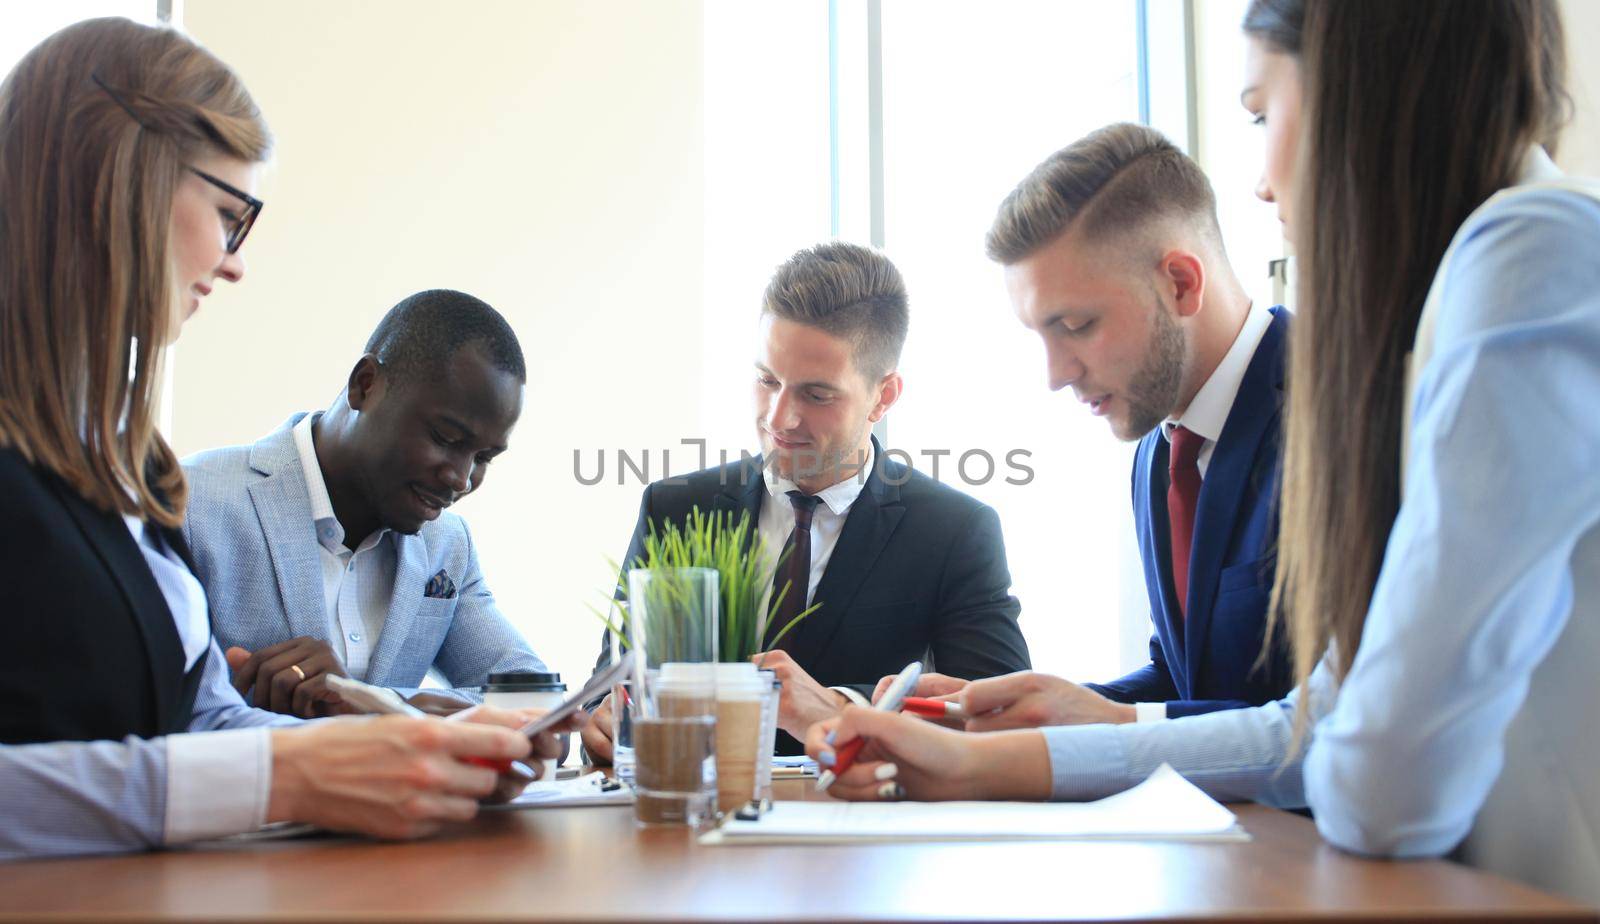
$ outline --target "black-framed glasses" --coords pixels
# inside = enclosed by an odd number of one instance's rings
[[[245,203],[245,208],[237,217],[228,231],[225,246],[226,252],[230,254],[236,253],[248,234],[264,205],[262,201],[218,178],[189,165],[188,169],[202,179]]]

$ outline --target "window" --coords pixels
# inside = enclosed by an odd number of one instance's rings
[[[886,420],[886,447],[908,453],[917,468],[994,506],[1001,518],[1024,627],[1037,668],[1083,679],[1110,679],[1137,652],[1121,638],[1148,639],[1148,610],[1132,536],[1129,478],[1132,451],[1069,398],[1046,389],[1042,347],[1012,316],[999,269],[984,257],[982,240],[1002,197],[1043,157],[1103,123],[1141,118],[1138,5],[1025,0],[979,5],[943,0],[842,0],[813,4],[743,4],[714,0],[706,5],[707,312],[706,420],[729,422],[707,436],[711,446],[749,447],[753,436],[745,390],[727,387],[747,374],[755,302],[772,268],[794,250],[832,236],[881,244],[906,276],[912,303],[911,337],[902,363],[907,393]]]
[[[1003,197],[1045,156],[1105,123],[1139,120],[1138,47],[1135,5],[1024,0],[981,6],[919,0],[884,0],[882,10],[883,110],[883,243],[906,276],[913,303],[912,331],[902,366],[908,383],[904,398],[889,418],[890,445],[910,453],[921,470],[937,477],[993,506],[1001,516],[1014,583],[1035,668],[1086,681],[1119,675],[1118,628],[1124,590],[1120,567],[1131,552],[1130,446],[1119,443],[1067,393],[1053,394],[1047,389],[1042,345],[1013,317],[999,268],[983,255],[983,238]],[[1147,632],[1143,585],[1129,587]],[[1031,477],[1007,464],[1008,455],[1029,467]]]
[[[18,60],[42,40],[65,26],[85,19],[104,16],[124,16],[139,22],[155,24],[157,20],[157,0],[29,0],[8,5],[0,21],[0,73],[8,73]]]

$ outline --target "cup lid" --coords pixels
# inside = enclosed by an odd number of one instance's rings
[[[560,685],[564,687],[559,672],[502,672],[488,674],[487,683],[491,685]]]

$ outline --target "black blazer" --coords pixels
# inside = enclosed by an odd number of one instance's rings
[[[791,654],[801,667],[824,686],[852,686],[869,695],[879,679],[919,659],[927,669],[972,680],[1031,668],[1028,650],[1018,624],[1019,603],[1013,596],[998,516],[991,507],[886,457],[874,439],[878,462],[853,505],[812,600],[822,606],[792,630]],[[753,525],[767,496],[759,456],[646,487],[624,564],[642,556],[650,521],[659,529],[667,518],[680,525],[691,511],[748,511]],[[608,662],[608,640],[603,637],[598,666]],[[790,740],[779,752],[796,748]]]
[[[15,449],[0,449],[0,567],[0,580],[7,589],[3,613],[7,643],[0,650],[0,743],[17,744],[57,741],[119,740],[129,735],[148,738],[181,731],[188,726],[205,659],[185,674],[183,649],[171,612],[122,516],[93,507],[55,475],[29,465]],[[165,540],[193,568],[189,552],[177,530],[162,530]]]

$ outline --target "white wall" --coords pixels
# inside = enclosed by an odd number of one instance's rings
[[[1556,160],[1565,171],[1600,177],[1600,4],[1592,0],[1561,0],[1560,4],[1566,36],[1569,64],[1569,79],[1575,105],[1574,118],[1563,137]]]
[[[1260,301],[1271,302],[1271,287],[1267,272],[1267,262],[1284,256],[1284,245],[1275,207],[1254,196],[1264,161],[1263,134],[1238,101],[1243,82],[1245,43],[1240,25],[1249,0],[1195,0],[1197,102],[1200,144],[1195,158],[1210,177],[1217,199],[1219,219],[1231,262],[1250,295]]]
[[[508,454],[495,462],[484,488],[457,508],[472,525],[490,587],[546,660],[581,683],[592,663],[599,627],[583,606],[608,584],[605,559],[621,557],[639,503],[637,485],[581,487],[572,476],[573,449],[634,448],[667,446],[700,429],[703,187],[701,9],[697,0],[473,3],[186,0],[182,17],[188,31],[234,66],[252,90],[278,136],[277,154],[260,194],[267,206],[244,252],[249,268],[244,284],[219,290],[186,329],[176,357],[173,438],[180,452],[255,440],[298,410],[324,406],[334,397],[381,313],[411,291],[440,286],[467,290],[496,306],[516,328],[531,366],[525,410]]]
[[[260,193],[268,204],[246,250],[247,283],[218,291],[186,330],[175,362],[172,435],[180,452],[257,439],[296,410],[327,405],[384,309],[416,289],[447,285],[481,295],[505,313],[519,332],[531,366],[526,410],[509,454],[495,464],[483,493],[462,502],[502,606],[552,664],[575,678],[586,676],[597,633],[585,607],[607,584],[606,558],[622,555],[640,486],[616,484],[615,449],[652,450],[652,477],[660,477],[660,450],[699,435],[733,451],[748,443],[742,324],[770,270],[792,250],[826,236],[825,135],[825,3],[754,5],[737,0],[476,0],[472,3],[185,0],[184,27],[236,67],[256,95],[278,136],[278,151]],[[1200,162],[1212,177],[1230,258],[1253,295],[1270,298],[1263,264],[1283,251],[1272,209],[1252,197],[1261,162],[1260,136],[1236,101],[1244,47],[1237,27],[1248,0],[1196,0]],[[1600,64],[1589,51],[1600,31],[1600,2],[1563,0],[1579,111],[1560,153],[1567,168],[1600,175]],[[608,451],[607,483],[583,488],[571,474],[575,448],[590,470],[596,450]],[[1140,658],[1148,629],[1142,619],[1124,631],[1123,656]],[[678,450],[674,473],[693,462]]]

